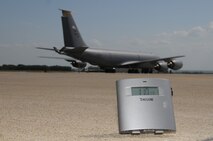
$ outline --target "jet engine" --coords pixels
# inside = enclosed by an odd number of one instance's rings
[[[167,72],[168,68],[168,67],[167,63],[163,61],[159,61],[155,66],[154,69],[161,72]]]
[[[72,66],[73,66],[77,68],[85,68],[87,64],[87,63],[79,61],[73,61],[71,62]]]
[[[182,61],[176,60],[172,60],[167,63],[168,67],[174,70],[178,70],[178,69],[182,68],[183,64]]]

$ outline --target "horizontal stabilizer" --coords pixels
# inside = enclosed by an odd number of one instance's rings
[[[47,50],[56,51],[52,48],[48,48],[40,47],[35,47],[38,49]]]
[[[68,62],[75,62],[77,61],[71,58],[67,58],[63,57],[65,58],[61,57],[56,57],[42,56],[37,56],[40,58],[54,59],[62,59],[67,61]]]

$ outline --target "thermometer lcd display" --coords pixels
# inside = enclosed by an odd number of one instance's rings
[[[158,87],[131,87],[131,92],[133,96],[146,95],[159,95],[159,91]]]

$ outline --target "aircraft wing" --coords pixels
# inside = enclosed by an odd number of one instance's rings
[[[168,62],[172,60],[173,59],[177,58],[186,57],[183,55],[179,55],[181,56],[176,56],[163,58],[153,59],[141,61],[133,61],[125,62],[119,65],[122,66],[126,66],[137,65],[145,63],[154,63],[159,61],[163,61]]]
[[[185,55],[179,55],[181,56],[176,56],[163,58],[159,58],[158,60],[155,61],[163,61],[168,62],[172,60],[172,59],[185,57]]]

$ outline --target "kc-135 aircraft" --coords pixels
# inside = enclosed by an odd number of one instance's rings
[[[141,69],[141,73],[151,73],[155,70],[161,72],[168,72],[169,69],[176,70],[181,69],[183,65],[182,61],[176,59],[184,56],[183,55],[163,58],[154,55],[135,52],[120,51],[103,49],[91,48],[85,43],[78,29],[70,11],[65,10],[61,10],[62,12],[62,22],[64,41],[64,46],[60,50],[55,47],[51,48],[37,47],[38,49],[51,50],[57,52],[58,54],[65,55],[71,57],[70,59],[65,59],[66,61],[71,62],[72,66],[78,68],[85,68],[88,63],[95,66],[99,66],[101,70],[102,69],[107,72],[115,72],[117,68],[125,68],[129,69],[129,72],[133,72],[136,70]]]

